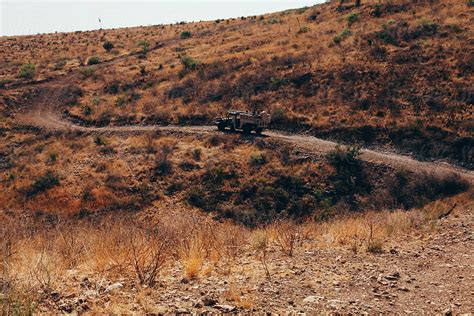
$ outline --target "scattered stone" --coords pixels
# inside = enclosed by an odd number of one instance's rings
[[[236,310],[236,307],[231,305],[226,305],[222,304],[224,305],[215,305],[213,306],[214,308],[224,312],[232,312]]]
[[[452,310],[449,308],[446,309],[442,311],[442,315],[447,316],[452,316]]]
[[[51,292],[50,295],[51,298],[54,302],[58,302],[60,300],[61,296],[59,292],[55,291]]]
[[[395,272],[389,275],[385,276],[385,280],[386,279],[390,281],[396,281],[400,279],[400,274],[399,272]]]
[[[60,310],[66,313],[72,313],[73,311],[73,306],[71,304],[67,303],[62,303],[64,304],[60,304],[59,307]]]
[[[315,296],[309,296],[304,299],[303,298],[303,303],[316,303],[322,300],[323,299],[324,299],[323,297]]]
[[[208,297],[206,297],[202,299],[202,302],[204,306],[213,306],[217,304],[218,304],[218,300]]]
[[[190,312],[185,308],[178,308],[176,311],[177,314],[186,314]]]
[[[123,288],[123,284],[119,282],[117,282],[112,284],[107,287],[106,286],[105,293],[108,293]]]

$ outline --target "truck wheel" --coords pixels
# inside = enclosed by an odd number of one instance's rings
[[[261,135],[263,130],[262,128],[257,128],[256,130],[256,134],[259,135]]]
[[[243,133],[247,135],[249,135],[251,132],[251,127],[247,126],[243,126]]]
[[[221,123],[220,122],[217,126],[219,131],[225,131],[225,124]]]

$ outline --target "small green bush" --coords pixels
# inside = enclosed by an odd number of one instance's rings
[[[374,6],[374,10],[372,11],[372,15],[377,18],[380,18],[382,16],[383,12],[383,6],[381,4],[377,4]]]
[[[202,188],[198,187],[194,187],[189,192],[187,198],[188,203],[193,206],[199,208],[203,209],[207,209],[208,204],[206,200],[206,194],[204,190]]]
[[[191,57],[187,56],[185,56],[181,58],[181,62],[185,68],[185,69],[192,70],[196,69],[196,68],[199,64],[199,62]]]
[[[103,48],[108,52],[110,52],[114,47],[114,46],[110,41],[106,41],[105,43],[104,41]]]
[[[264,153],[252,153],[250,157],[249,164],[252,166],[259,166],[264,165],[267,161],[266,157]]]
[[[306,26],[304,26],[300,28],[298,32],[300,34],[304,33],[308,33],[310,30],[310,28]]]
[[[180,35],[181,38],[184,39],[190,38],[192,37],[192,33],[189,31],[183,31]]]
[[[352,32],[347,28],[345,28],[341,33],[337,35],[333,38],[333,42],[336,44],[340,44],[343,41],[348,37],[352,35]]]
[[[100,60],[98,57],[94,56],[95,57],[90,57],[88,60],[87,64],[89,65],[93,65],[100,64],[101,61]]]
[[[140,52],[142,57],[145,57],[149,50],[150,44],[149,42],[145,40],[140,40],[137,45],[141,50],[141,52]]]
[[[86,105],[87,106],[83,106],[82,109],[82,111],[84,115],[88,116],[92,114],[92,110],[91,107]]]
[[[474,6],[474,0],[468,0],[468,6]]]
[[[172,163],[168,158],[166,155],[160,155],[157,159],[154,170],[154,176],[158,176],[160,177],[165,176],[171,174],[173,167]]]
[[[425,18],[424,18],[420,20],[420,25],[422,29],[423,34],[428,35],[435,35],[439,28],[439,24],[435,23],[429,19]]]
[[[34,77],[36,67],[34,64],[30,63],[25,63],[27,64],[23,64],[20,69],[19,75],[21,78],[30,79]]]
[[[195,161],[199,161],[201,160],[202,150],[200,148],[196,148],[192,150],[192,156]]]
[[[348,14],[346,18],[348,23],[348,25],[349,27],[353,25],[353,24],[359,20],[360,16],[360,14],[358,13],[352,13]]]
[[[80,71],[83,78],[84,79],[91,77],[94,73],[94,71],[91,67],[87,67],[80,70]]]
[[[94,141],[97,146],[105,146],[106,144],[106,142],[99,136],[97,136]]]
[[[334,190],[337,197],[350,196],[360,193],[366,193],[370,192],[370,185],[367,180],[361,160],[359,159],[360,155],[360,149],[357,147],[352,147],[344,148],[337,146],[335,150],[328,153],[327,157],[329,162],[334,168],[336,172],[330,178]],[[349,202],[354,203],[353,198]]]
[[[433,200],[458,194],[469,189],[469,184],[465,180],[454,174],[442,175],[423,173],[415,175],[403,170],[398,170],[396,173],[394,178],[390,184],[390,194],[395,203],[395,207],[401,207],[407,209],[414,207],[420,207]]]
[[[270,18],[268,22],[268,24],[277,24],[282,22],[278,19],[276,18]]]
[[[55,163],[57,161],[58,155],[56,152],[53,152],[49,154],[49,158],[48,159],[49,163]]]

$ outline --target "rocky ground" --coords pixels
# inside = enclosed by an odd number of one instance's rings
[[[292,257],[285,256],[278,248],[269,248],[267,259],[270,274],[268,278],[258,256],[250,250],[228,265],[205,266],[197,279],[189,280],[183,277],[182,267],[178,263],[165,272],[156,288],[140,288],[134,281],[123,279],[106,280],[97,275],[85,275],[70,269],[60,288],[53,292],[39,307],[38,311],[73,312],[93,311],[154,313],[175,312],[181,313],[204,312],[285,312],[402,313],[410,314],[429,313],[456,314],[469,313],[474,310],[474,280],[473,257],[474,225],[473,203],[467,206],[460,207],[447,217],[436,222],[430,228],[411,233],[388,242],[381,254],[372,254],[365,251],[354,253],[351,249],[335,247],[322,247],[317,241],[309,241],[297,249]]]

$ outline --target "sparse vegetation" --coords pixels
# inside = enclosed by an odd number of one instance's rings
[[[87,65],[95,65],[101,63],[100,58],[95,56],[91,57],[88,60]]]
[[[24,193],[27,198],[30,198],[47,191],[53,188],[54,187],[59,185],[60,181],[57,175],[50,171],[48,171],[42,176],[41,176],[37,179],[28,187],[24,190]]]
[[[347,38],[352,35],[352,32],[347,28],[345,28],[341,33],[337,35],[333,38],[333,42],[336,44],[340,44],[342,42]]]
[[[191,38],[192,37],[192,33],[189,31],[183,31],[182,33],[181,31],[180,37],[183,39]]]
[[[34,64],[30,63],[26,63],[21,66],[19,74],[20,77],[26,79],[32,79],[35,74],[36,67]]]
[[[346,20],[347,18],[348,26],[350,27],[359,20],[360,16],[360,14],[358,13],[349,13],[351,14],[347,15]]]
[[[471,311],[469,282],[459,282],[472,256],[466,233],[472,230],[472,173],[464,169],[473,168],[470,115],[472,66],[468,50],[470,14],[465,12],[470,2],[448,1],[329,1],[319,6],[252,17],[88,32],[47,34],[1,38],[0,127],[0,314],[62,313],[137,314],[194,313],[327,313],[368,313],[444,311],[449,305],[453,314]],[[265,110],[272,114],[272,130],[256,138],[233,131],[222,133],[206,127],[229,109]],[[440,278],[447,291],[433,300],[432,281]],[[24,60],[34,69],[31,75],[21,75]],[[349,145],[334,148],[334,144],[314,137]]]
[[[106,41],[105,43],[104,41],[103,48],[108,52],[110,52],[114,47],[114,46],[110,41]]]

